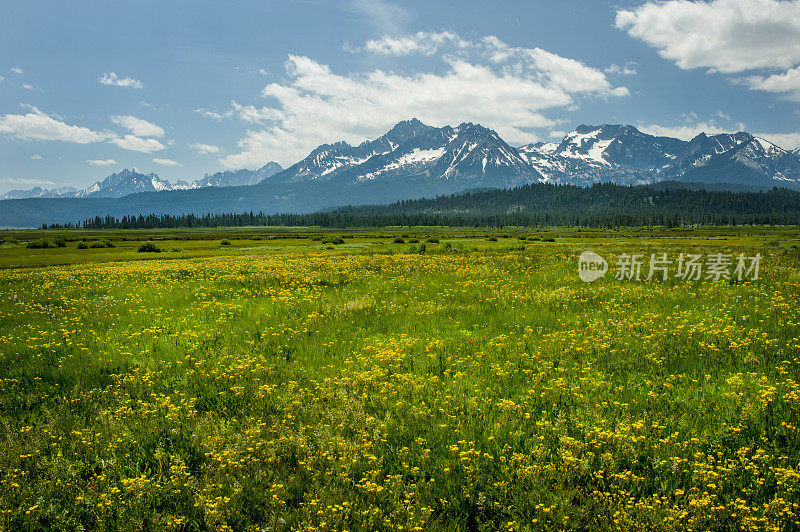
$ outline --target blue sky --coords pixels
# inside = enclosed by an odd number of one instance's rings
[[[498,131],[512,145],[557,138],[581,123],[630,123],[648,132],[688,138],[703,130],[710,133],[746,129],[788,148],[800,147],[800,1],[736,0],[644,2],[640,1],[505,2],[264,0],[90,1],[8,0],[0,6],[0,192],[37,185],[84,187],[123,167],[155,172],[169,180],[192,180],[219,169],[256,168],[271,160],[291,165],[321,143],[343,140],[353,143],[378,136],[399,120],[414,117],[433,125],[479,122]]]

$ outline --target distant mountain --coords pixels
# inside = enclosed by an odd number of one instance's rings
[[[63,187],[52,189],[45,189],[37,186],[31,189],[23,190],[12,190],[0,196],[0,200],[9,199],[34,198],[47,198],[70,197],[76,197],[77,189],[73,187]]]
[[[13,190],[0,196],[0,200],[31,198],[118,198],[137,193],[192,189],[208,187],[221,187],[251,185],[255,184],[269,177],[282,170],[281,166],[274,162],[270,162],[256,170],[243,169],[234,171],[225,171],[206,176],[191,183],[180,181],[173,184],[154,173],[146,174],[140,172],[136,169],[125,169],[109,176],[85,189],[79,190],[73,187],[64,187],[50,190],[37,187],[27,190]]]
[[[372,141],[366,141],[356,146],[341,142],[323,145],[314,150],[304,159],[269,179],[269,183],[288,183],[330,181],[345,184],[406,180],[421,186],[432,183],[436,188],[444,182],[454,189],[481,187],[496,187],[503,188],[541,181],[544,177],[524,159],[517,150],[503,141],[494,131],[472,123],[464,123],[454,128],[449,126],[439,128],[426,125],[416,119],[399,123],[384,135]]]
[[[280,164],[274,162],[270,162],[257,170],[240,169],[218,172],[211,175],[207,174],[202,178],[183,188],[223,187],[253,185],[283,170]]]
[[[530,144],[516,148],[503,141],[496,132],[477,124],[463,123],[458,126],[432,127],[414,119],[399,123],[381,137],[354,146],[344,142],[321,145],[303,159],[285,169],[272,162],[259,169],[218,172],[191,183],[180,182],[173,185],[155,175],[126,169],[82,191],[49,191],[42,189],[9,192],[0,203],[0,226],[33,226],[49,223],[77,222],[86,218],[109,214],[117,217],[144,214],[220,213],[225,212],[305,213],[347,205],[379,204],[491,188],[511,188],[533,183],[575,184],[583,187],[599,182],[633,185],[681,181],[691,188],[765,190],[776,186],[800,189],[800,156],[746,132],[712,135],[701,134],[689,141],[650,135],[630,125],[581,125],[558,142]]]

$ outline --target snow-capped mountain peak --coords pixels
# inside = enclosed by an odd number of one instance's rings
[[[344,183],[354,183],[395,180],[461,183],[465,186],[511,186],[540,180],[542,176],[522,158],[517,150],[504,142],[495,131],[467,121],[455,127],[435,127],[426,125],[416,119],[399,122],[385,134],[372,141],[366,141],[357,146],[341,143],[320,146],[299,162],[272,178],[272,182],[334,181]]]

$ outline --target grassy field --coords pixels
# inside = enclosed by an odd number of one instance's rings
[[[231,230],[77,231],[0,231],[0,530],[644,530],[797,530],[800,526],[800,229],[750,228],[603,231],[438,229],[432,228],[335,231],[251,228]],[[577,256],[588,248],[602,255],[612,264],[621,253],[726,253],[764,256],[758,281],[621,281],[610,275],[588,285],[578,279]],[[27,242],[63,238],[63,247],[28,249]],[[148,241],[161,253],[137,252]],[[108,239],[114,247],[91,247]]]

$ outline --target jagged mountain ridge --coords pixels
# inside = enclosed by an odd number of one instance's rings
[[[645,184],[663,181],[683,181],[718,185],[727,184],[760,188],[776,186],[800,187],[800,150],[790,152],[746,132],[712,135],[700,134],[689,141],[650,135],[632,126],[614,125],[581,125],[558,142],[530,144],[516,148],[509,145],[493,130],[467,122],[455,127],[433,127],[414,119],[398,123],[384,135],[355,146],[342,142],[321,145],[302,160],[284,170],[275,162],[256,170],[233,170],[207,175],[191,184],[182,182],[172,184],[154,174],[144,174],[135,170],[123,170],[84,190],[35,188],[29,191],[10,191],[2,199],[29,197],[50,198],[77,198],[118,197],[141,192],[196,190],[244,186],[281,185],[282,192],[269,199],[269,205],[280,204],[280,199],[291,196],[291,185],[300,184],[312,186],[328,183],[327,189],[341,191],[341,197],[331,198],[331,206],[348,202],[347,191],[358,185],[373,184],[369,189],[377,192],[374,199],[433,196],[473,188],[506,188],[534,182],[570,183],[585,186],[600,181],[624,184]],[[285,202],[285,208],[304,209],[301,201]],[[231,205],[213,208],[223,210],[236,208]]]
[[[503,141],[494,131],[472,123],[464,123],[456,127],[445,126],[440,128],[426,125],[416,119],[401,122],[379,138],[353,146],[343,142],[322,145],[310,153],[307,157],[269,179],[270,183],[291,183],[311,181],[333,181],[352,184],[371,181],[389,180],[402,178],[414,181],[445,180],[457,187],[486,186],[509,187],[543,180],[543,176],[528,164],[518,151]]]
[[[800,186],[800,159],[797,154],[783,149],[765,140],[745,132],[707,136],[704,132],[689,141],[649,135],[631,126],[606,125],[598,126],[581,125],[559,143],[536,143],[523,146],[518,149],[529,163],[546,176],[548,181],[586,185],[596,182],[609,181],[621,184],[643,184],[672,180],[692,182],[741,184],[757,186]]]

